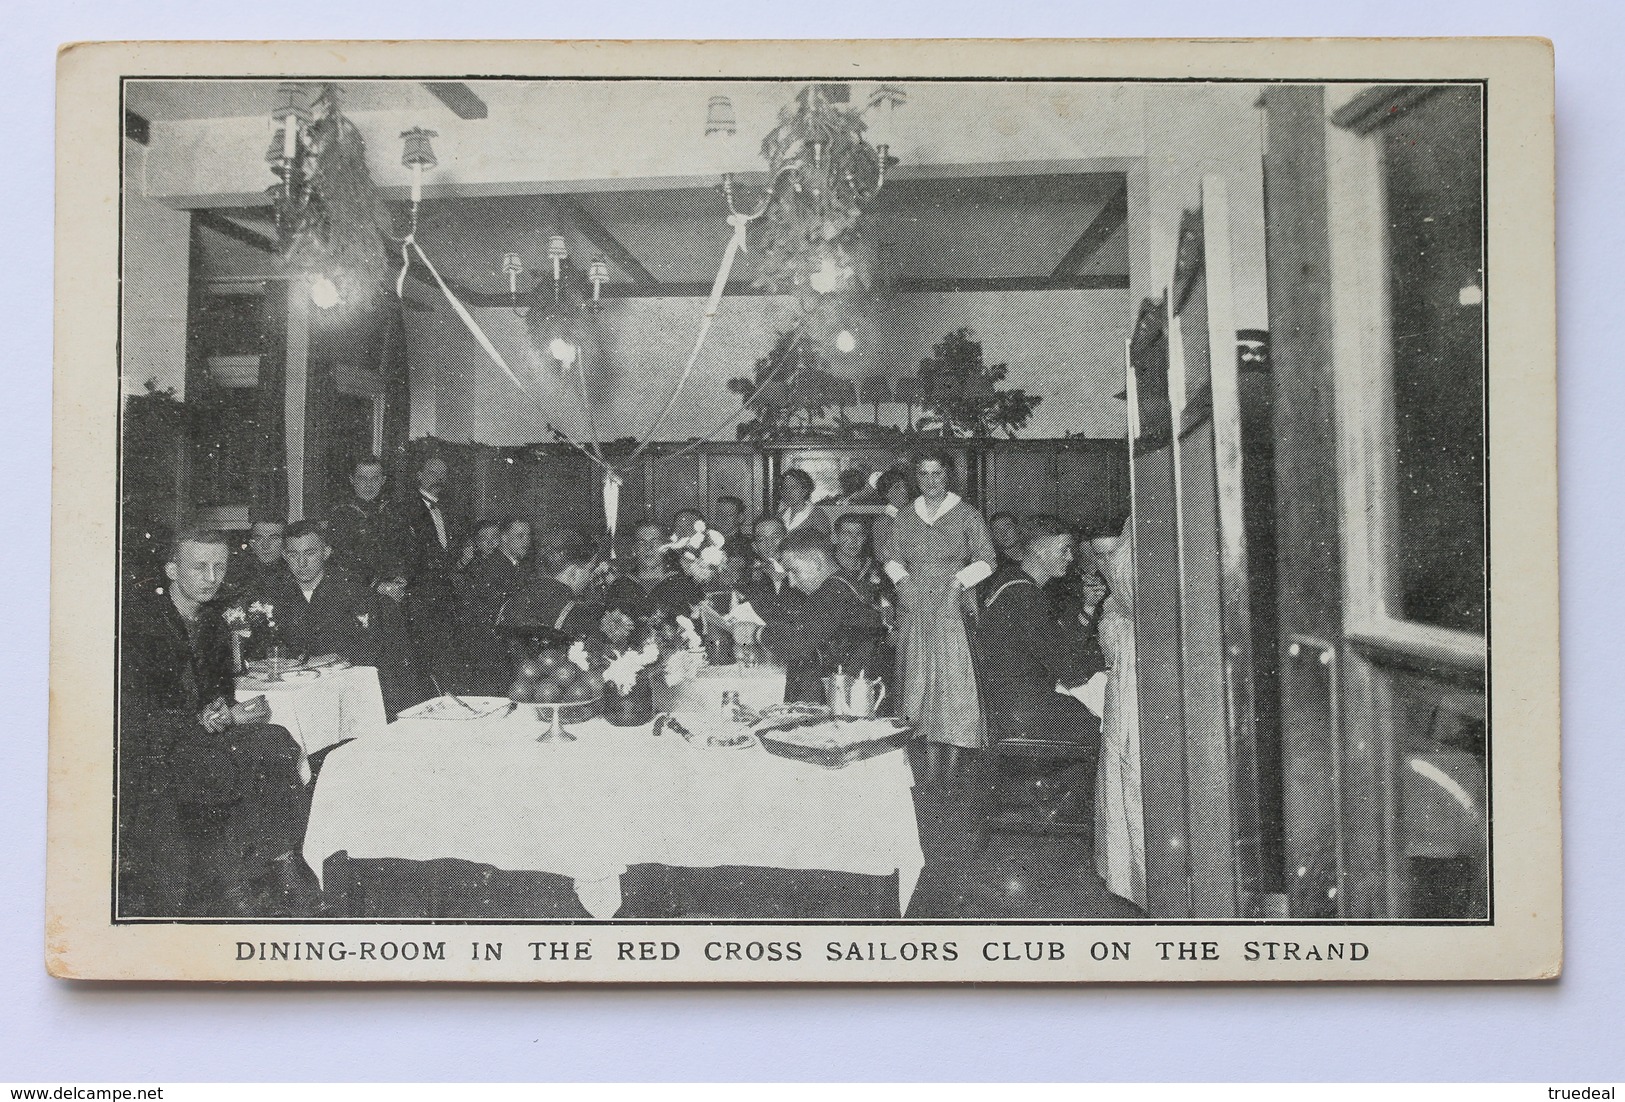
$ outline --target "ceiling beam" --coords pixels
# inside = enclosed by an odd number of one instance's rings
[[[1127,275],[1088,275],[1059,280],[1047,277],[937,278],[900,279],[893,287],[894,294],[980,293],[1018,291],[1083,290],[1125,290],[1130,286]],[[712,288],[709,282],[644,284],[609,283],[602,286],[601,295],[604,300],[651,298],[705,298]],[[514,300],[508,294],[477,291],[447,279],[447,285],[466,306],[478,308],[512,307]],[[725,289],[725,297],[759,297],[773,294],[747,281],[731,281]],[[520,292],[517,302],[522,307],[534,307],[542,302],[541,291]],[[434,286],[429,276],[414,264],[411,276],[426,286]]]
[[[150,124],[148,119],[134,111],[126,108],[124,112],[124,136],[144,146],[149,144],[150,136]]]
[[[1059,262],[1054,270],[1052,278],[1058,280],[1075,277],[1094,255],[1126,222],[1128,210],[1126,186],[1113,195],[1099,211],[1096,216]]]
[[[1130,286],[1128,275],[1099,274],[1095,275],[968,278],[957,277],[937,278],[903,278],[898,280],[893,289],[895,293],[941,293],[1062,290],[1109,290],[1126,289]]]
[[[660,281],[637,260],[624,245],[573,198],[568,196],[558,196],[552,202],[558,213],[633,280],[636,284],[648,287],[658,286]]]
[[[209,228],[229,238],[266,253],[275,255],[280,251],[273,240],[212,210],[206,209],[196,209],[191,212],[194,223],[200,226]]]
[[[486,104],[467,84],[459,82],[423,82],[425,88],[460,118],[466,120],[478,120],[488,118],[488,108]]]

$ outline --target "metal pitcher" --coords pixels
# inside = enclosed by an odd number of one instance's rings
[[[821,679],[827,704],[836,715],[853,718],[867,718],[873,716],[886,696],[886,687],[879,678],[869,679],[861,673],[855,676],[839,672]]]

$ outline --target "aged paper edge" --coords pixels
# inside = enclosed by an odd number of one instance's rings
[[[1552,56],[1549,42],[1532,39],[638,43],[93,43],[65,46],[59,58],[49,789],[46,966],[64,978],[287,981],[709,982],[770,981],[927,982],[1550,979],[1561,971],[1562,886],[1559,802]],[[844,78],[955,76],[1298,80],[1489,80],[1489,280],[1514,273],[1528,303],[1490,313],[1489,448],[1493,479],[1491,523],[1494,919],[1493,925],[1267,922],[762,924],[758,923],[314,924],[112,924],[110,895],[114,650],[111,633],[116,525],[119,78],[144,75],[231,76],[247,72],[363,78],[400,73],[752,77],[766,73],[838,74]],[[1247,942],[1365,945],[1364,960],[1314,963],[1248,960]],[[709,946],[797,942],[799,961],[708,961]],[[261,942],[346,944],[343,961],[264,961]],[[537,960],[531,943],[587,943],[590,960]],[[1217,960],[1162,960],[1158,943],[1212,944]],[[954,961],[897,959],[927,943],[955,945]],[[857,947],[858,960],[830,960],[830,944]],[[436,945],[444,959],[424,960],[424,944]]]

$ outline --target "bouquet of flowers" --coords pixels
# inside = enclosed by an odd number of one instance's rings
[[[692,533],[677,535],[662,549],[678,554],[685,573],[701,584],[708,582],[726,563],[727,559],[725,551],[726,537],[720,532],[708,528],[703,520],[695,520]]]
[[[585,642],[575,644],[570,651],[571,660],[601,671],[605,680],[623,696],[629,694],[645,670],[658,664],[668,687],[690,679],[706,664],[703,643],[691,617],[681,615],[669,618],[660,610],[638,621],[621,610],[611,608],[599,621],[604,643],[596,648]]]
[[[261,601],[252,601],[245,606],[233,605],[224,610],[223,617],[231,633],[233,650],[240,666],[241,651],[245,643],[253,643],[256,651],[261,652],[280,641],[277,635],[274,605]]]

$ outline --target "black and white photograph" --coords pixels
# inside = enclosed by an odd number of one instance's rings
[[[94,540],[53,550],[52,906],[71,930],[46,952],[53,973],[111,978],[627,980],[1521,978],[1560,969],[1556,604],[1550,45],[1511,39],[1405,51],[1172,43],[1123,53],[1008,44],[974,61],[947,48],[797,44],[729,46],[726,64],[674,46],[369,46],[338,59],[315,48],[90,45],[63,53],[61,87],[91,107],[64,135],[59,187],[91,196],[96,214],[59,232],[57,435],[56,515],[80,518]]]

